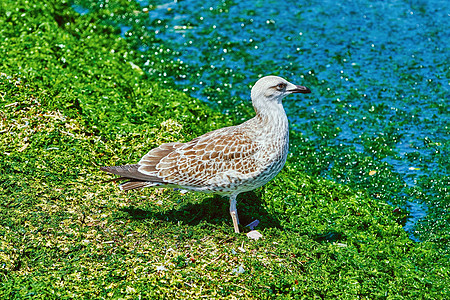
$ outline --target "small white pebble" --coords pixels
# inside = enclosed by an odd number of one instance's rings
[[[167,269],[163,266],[157,266],[156,269],[156,271],[166,271]]]
[[[257,240],[262,237],[263,237],[263,235],[257,231],[255,230],[253,230],[247,233],[247,237],[251,239]]]
[[[237,268],[233,269],[233,273],[240,274],[244,273],[245,271],[245,270],[243,266],[239,266],[239,268]]]

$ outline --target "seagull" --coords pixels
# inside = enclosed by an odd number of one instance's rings
[[[288,120],[282,104],[282,99],[291,93],[311,93],[310,89],[304,86],[295,85],[278,76],[266,76],[258,80],[251,90],[251,98],[256,116],[240,125],[222,128],[206,133],[188,142],[183,143],[179,142],[165,143],[151,150],[136,164],[100,167],[100,170],[121,176],[111,181],[128,180],[119,185],[120,189],[125,191],[147,187],[172,188],[217,194],[228,197],[230,202],[230,213],[233,223],[235,233],[239,233],[239,222],[236,205],[237,194],[253,190],[264,185],[276,176],[284,166],[288,154],[289,140]]]

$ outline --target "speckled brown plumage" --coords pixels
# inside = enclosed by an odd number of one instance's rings
[[[278,174],[284,165],[287,156],[289,140],[288,129],[288,121],[281,100],[290,93],[310,93],[309,88],[294,85],[279,77],[273,76],[267,76],[259,80],[252,89],[251,96],[256,113],[255,117],[237,126],[228,127],[209,132],[186,143],[171,143],[163,144],[149,151],[137,164],[121,166],[102,167],[101,170],[122,176],[116,180],[130,180],[121,184],[120,189],[125,190],[147,187],[175,187],[184,189],[218,194],[230,197],[230,211],[233,221],[235,232],[239,232],[236,205],[236,196],[240,193],[252,190],[265,184]]]

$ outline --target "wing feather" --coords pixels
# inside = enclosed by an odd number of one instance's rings
[[[259,165],[258,161],[254,155],[259,149],[259,144],[238,127],[230,127],[221,129],[208,133],[182,145],[165,157],[161,158],[159,162],[155,167],[158,172],[158,177],[168,183],[187,186],[207,186],[213,182],[217,185],[217,178],[221,179],[224,185],[245,177],[250,173],[257,171]]]

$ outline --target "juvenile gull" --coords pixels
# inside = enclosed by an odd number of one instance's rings
[[[239,234],[236,200],[237,195],[243,192],[250,191],[262,186],[276,176],[285,164],[288,151],[289,141],[288,120],[282,104],[282,99],[292,93],[311,93],[307,87],[295,85],[280,77],[274,76],[267,76],[258,80],[251,90],[252,103],[256,113],[255,117],[237,126],[228,127],[209,132],[186,143],[165,143],[151,150],[136,164],[117,166],[100,167],[102,171],[122,176],[114,180],[129,180],[119,185],[121,190],[128,190],[147,187],[163,187],[176,188],[217,194],[230,197],[230,214],[232,218],[235,232]]]

